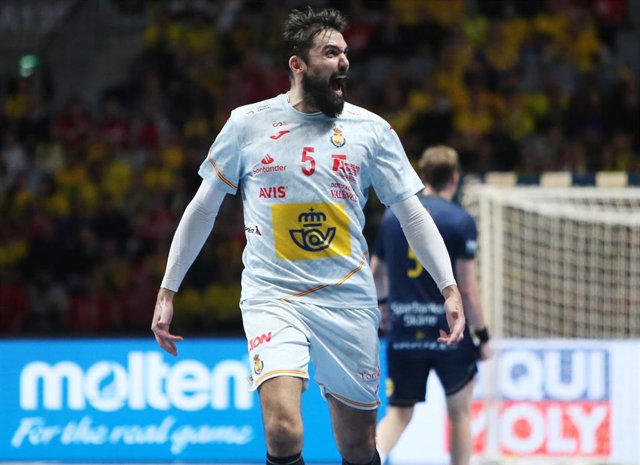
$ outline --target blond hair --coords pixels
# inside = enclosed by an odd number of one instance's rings
[[[425,180],[433,190],[438,191],[444,189],[449,182],[453,179],[455,174],[459,171],[459,159],[457,151],[451,147],[444,145],[437,145],[426,149],[423,153],[419,161],[418,166]]]

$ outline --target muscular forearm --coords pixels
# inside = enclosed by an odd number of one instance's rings
[[[186,208],[174,235],[170,248],[165,274],[161,284],[162,288],[177,292],[188,270],[194,261],[212,230],[217,214],[225,194],[220,190],[214,188],[203,182],[192,200]]]
[[[483,313],[481,309],[480,299],[476,293],[468,293],[464,292],[461,292],[463,300],[465,311],[466,316],[470,326],[476,329],[482,329],[486,327],[486,324]]]
[[[470,326],[476,329],[482,329],[486,328],[486,324],[482,308],[475,269],[475,264],[473,259],[458,259],[456,262],[456,273],[459,289],[463,299],[466,317]]]

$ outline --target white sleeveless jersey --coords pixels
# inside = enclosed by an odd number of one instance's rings
[[[377,306],[376,292],[368,261],[368,247],[362,232],[365,221],[363,211],[369,187],[373,186],[380,200],[387,205],[403,200],[423,189],[423,184],[408,161],[398,136],[386,121],[365,109],[346,103],[340,117],[330,118],[321,113],[301,113],[290,106],[284,93],[274,98],[235,109],[212,145],[198,172],[203,178],[219,185],[221,180],[231,194],[241,189],[247,244],[243,253],[242,299],[279,299],[306,302],[324,306],[360,308]]]

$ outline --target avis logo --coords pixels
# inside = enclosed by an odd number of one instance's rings
[[[272,187],[260,187],[259,198],[266,198],[270,199],[272,198],[277,199],[281,199],[286,197],[286,186],[276,186]]]
[[[255,349],[264,343],[270,342],[272,337],[272,332],[267,332],[269,333],[264,333],[259,336],[256,337],[249,340],[249,351],[251,351]]]
[[[273,163],[274,159],[270,154],[266,154],[264,158],[261,161],[262,164],[267,165]]]
[[[321,212],[315,212],[312,207],[309,212],[302,213],[298,216],[298,220],[302,225],[302,229],[293,229],[289,231],[292,239],[296,245],[304,250],[312,252],[316,252],[324,250],[328,248],[335,237],[336,231],[336,227],[328,227],[325,232],[321,229],[327,218],[325,214]]]

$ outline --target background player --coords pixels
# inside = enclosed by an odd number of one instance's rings
[[[425,270],[403,235],[401,225],[391,210],[386,211],[381,223],[371,264],[379,294],[383,316],[383,325],[388,339],[387,354],[388,369],[387,390],[389,405],[385,416],[378,425],[377,438],[379,451],[383,462],[395,445],[411,419],[415,404],[425,399],[427,378],[432,368],[436,372],[445,390],[448,414],[450,419],[451,461],[453,465],[469,464],[472,442],[470,429],[472,392],[477,371],[476,360],[490,358],[489,336],[482,313],[476,279],[474,260],[477,242],[477,232],[474,220],[466,211],[452,202],[459,183],[459,165],[457,151],[446,146],[436,146],[426,150],[418,164],[426,185],[421,201],[431,214],[443,237],[454,267],[458,284],[464,300],[464,306],[468,321],[474,332],[473,339],[465,329],[466,336],[459,344],[449,345],[438,342],[439,334],[446,326],[442,297],[434,281]]]
[[[363,230],[363,208],[371,185],[381,199],[397,213],[422,263],[430,263],[446,301],[450,334],[443,334],[441,340],[447,344],[460,341],[465,322],[461,299],[444,243],[432,220],[415,195],[423,184],[409,163],[397,135],[383,118],[343,101],[349,66],[347,46],[342,34],[347,22],[337,10],[291,12],[284,33],[291,87],[288,93],[235,109],[214,142],[199,172],[204,180],[181,219],[171,244],[166,272],[157,299],[152,325],[157,342],[171,354],[176,355],[176,342],[183,338],[170,334],[169,327],[173,314],[173,296],[210,232],[224,195],[241,190],[247,243],[243,255],[242,295],[240,304],[252,368],[252,388],[259,390],[267,447],[267,463],[302,465],[303,428],[300,403],[308,378],[308,362],[315,364],[315,380],[328,401],[336,443],[345,464],[379,464],[375,441],[380,371],[377,332],[380,318]]]

